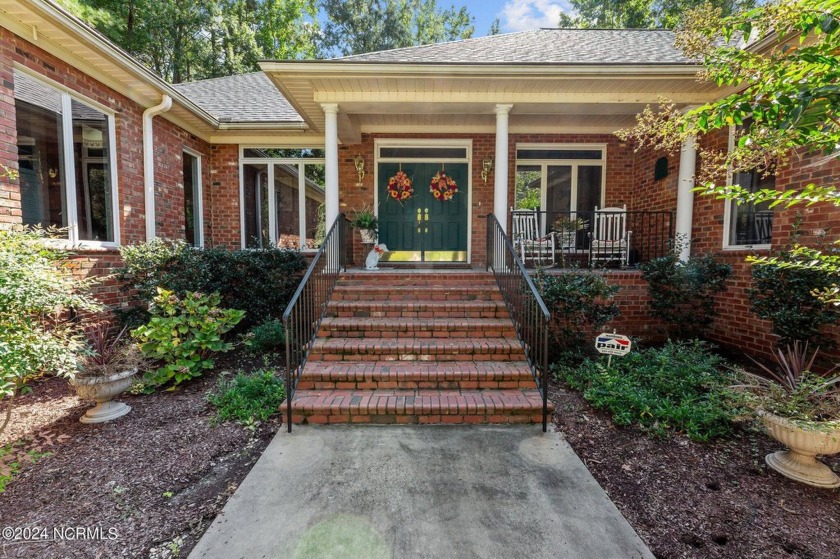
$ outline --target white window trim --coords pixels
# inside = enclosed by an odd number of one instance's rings
[[[198,225],[196,233],[196,242],[195,247],[204,248],[204,233],[203,196],[202,165],[203,154],[184,146],[182,152],[196,158],[196,167],[194,175],[195,186],[194,201],[194,211],[198,216]],[[183,186],[186,190],[186,185]]]
[[[766,251],[771,249],[771,244],[746,244],[742,245],[730,243],[732,208],[736,201],[728,200],[724,200],[723,232],[722,245],[722,249],[728,251],[742,251],[746,250],[753,251]],[[729,126],[728,151],[731,152],[734,148],[736,126]],[[727,170],[726,179],[726,184],[731,185],[733,182],[734,176],[731,167]]]
[[[271,245],[276,247],[278,241],[277,234],[277,221],[273,166],[277,164],[298,166],[298,184],[299,242],[298,250],[304,253],[316,253],[317,249],[305,248],[306,234],[305,210],[306,198],[306,191],[305,164],[326,164],[326,159],[322,157],[300,158],[245,157],[243,152],[247,149],[265,148],[272,149],[323,149],[323,145],[270,145],[266,144],[252,145],[241,144],[239,148],[239,178],[240,222],[240,245],[242,249],[248,249],[245,228],[244,179],[244,164],[265,164],[268,177],[268,185],[269,229]]]
[[[526,166],[539,166],[541,170],[541,208],[547,208],[547,190],[548,166],[572,166],[570,202],[570,212],[577,212],[577,194],[578,166],[602,166],[602,175],[600,196],[601,204],[605,204],[606,196],[607,161],[607,144],[599,143],[522,143],[515,146],[514,174],[519,165]],[[601,159],[518,159],[518,153],[519,149],[550,150],[574,150],[579,151],[600,150],[602,154]]]
[[[50,243],[63,248],[115,248],[120,246],[121,239],[120,232],[121,228],[116,150],[116,137],[115,114],[113,110],[94,101],[81,96],[73,90],[16,63],[14,69],[39,82],[46,87],[56,90],[61,95],[62,113],[62,157],[65,169],[64,191],[67,219],[68,239],[49,239]],[[109,143],[109,175],[111,179],[111,193],[114,241],[105,241],[81,240],[79,236],[76,193],[76,173],[73,149],[73,133],[72,100],[86,105],[104,114],[106,118]]]

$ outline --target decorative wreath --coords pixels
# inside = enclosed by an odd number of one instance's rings
[[[388,190],[390,197],[400,202],[406,201],[410,198],[414,191],[412,187],[412,180],[401,170],[388,180]]]
[[[432,179],[430,185],[430,191],[436,199],[443,201],[451,200],[458,191],[457,183],[451,177],[446,174],[444,170],[440,170]]]

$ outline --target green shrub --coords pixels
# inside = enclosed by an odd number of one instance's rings
[[[217,421],[224,421],[234,420],[244,424],[252,424],[258,421],[265,421],[273,414],[279,411],[279,407],[285,398],[285,389],[283,381],[277,376],[273,370],[265,369],[249,373],[239,372],[232,378],[220,377],[218,384],[214,392],[208,394],[207,401],[217,409]]]
[[[234,346],[223,340],[223,334],[229,331],[242,319],[244,312],[240,310],[218,308],[221,299],[218,294],[204,295],[197,293],[187,293],[182,300],[172,292],[159,288],[151,309],[152,317],[148,324],[132,331],[132,335],[139,340],[141,351],[148,357],[163,362],[163,366],[145,375],[142,381],[146,387],[152,389],[173,380],[176,385],[186,380],[200,376],[205,369],[212,368],[214,363],[210,356],[213,352],[226,352]]]
[[[569,367],[559,364],[553,367],[554,374],[575,389],[583,392],[583,397],[596,408],[607,410],[617,425],[636,424],[660,437],[680,431],[693,440],[702,441],[730,434],[733,428],[732,419],[735,414],[728,400],[728,386],[733,383],[732,374],[723,371],[723,361],[703,343],[703,341],[669,342],[663,347],[635,351],[621,358],[613,358],[611,369],[606,369],[606,359],[586,360],[579,366]]]
[[[284,348],[285,340],[285,331],[283,323],[279,320],[270,320],[251,329],[244,339],[244,345],[252,352],[259,353],[269,352],[278,353]]]
[[[649,309],[650,315],[666,322],[669,337],[683,339],[702,337],[715,318],[715,297],[726,290],[725,282],[732,274],[731,266],[717,262],[711,255],[693,256],[686,262],[681,262],[677,253],[673,252],[669,255],[654,259],[639,266],[648,284],[648,291],[650,296]]]
[[[557,274],[548,274],[539,270],[534,278],[535,284],[551,315],[552,321],[550,331],[555,343],[553,347],[558,352],[570,350],[585,343],[585,334],[587,329],[591,331],[600,328],[619,314],[619,310],[612,298],[620,289],[616,286],[610,286],[602,275],[589,272],[577,272]]]
[[[830,289],[837,284],[837,278],[819,269],[788,267],[786,263],[795,262],[797,257],[786,252],[777,256],[777,262],[754,262],[751,269],[753,285],[747,292],[751,306],[751,311],[761,318],[771,321],[773,333],[779,337],[777,345],[781,347],[792,344],[797,341],[810,343],[816,347],[825,347],[834,345],[830,338],[823,335],[821,331],[824,326],[836,324],[840,318],[838,307],[826,304],[817,294]]]
[[[182,298],[187,292],[220,293],[222,307],[244,310],[246,314],[238,329],[243,330],[273,319],[279,318],[298,285],[301,273],[306,267],[305,259],[299,251],[273,249],[253,250],[230,250],[223,248],[194,249],[182,241],[155,240],[148,243],[121,247],[124,266],[117,275],[126,290],[133,290],[138,300],[147,305],[153,300],[159,287],[168,290]]]
[[[86,345],[82,334],[67,318],[67,311],[71,309],[94,312],[102,308],[90,295],[90,284],[73,276],[66,263],[67,253],[57,249],[46,242],[46,238],[55,232],[36,228],[16,228],[0,231],[0,397],[3,412],[0,416],[0,433],[6,427],[15,397],[25,390],[27,382],[44,373],[70,377],[78,370],[78,358],[86,352]]]

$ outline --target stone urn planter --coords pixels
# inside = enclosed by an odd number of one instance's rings
[[[97,402],[96,406],[88,410],[79,420],[83,423],[100,423],[112,420],[126,415],[132,408],[124,403],[112,401],[130,387],[134,376],[137,372],[137,367],[123,372],[100,376],[77,377],[70,381],[80,398],[86,400],[93,400]]]
[[[376,238],[377,232],[375,229],[361,229],[359,230],[363,244],[372,244],[376,242]]]
[[[760,418],[770,436],[788,447],[788,451],[780,451],[767,455],[765,459],[767,464],[782,475],[803,483],[817,487],[828,488],[840,487],[840,477],[827,466],[816,459],[816,455],[830,455],[840,452],[840,422],[822,423],[797,423],[767,412],[759,412]]]

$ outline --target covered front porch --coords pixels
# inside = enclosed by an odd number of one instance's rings
[[[325,221],[327,229],[341,212],[352,218],[354,211],[369,205],[380,220],[379,239],[392,253],[383,263],[461,262],[479,269],[486,264],[486,216],[493,214],[528,266],[629,268],[667,253],[679,236],[691,237],[696,148],[693,141],[686,142],[679,157],[669,158],[651,152],[636,152],[612,133],[631,124],[644,107],[667,97],[685,108],[710,100],[714,89],[697,81],[692,64],[626,65],[584,65],[440,64],[357,61],[352,58],[328,61],[264,62],[261,67],[312,129],[323,132]],[[444,171],[458,186],[451,198],[435,197],[429,181]],[[388,184],[401,172],[412,181],[407,198],[394,198]],[[369,249],[354,235],[354,260],[361,263]]]

